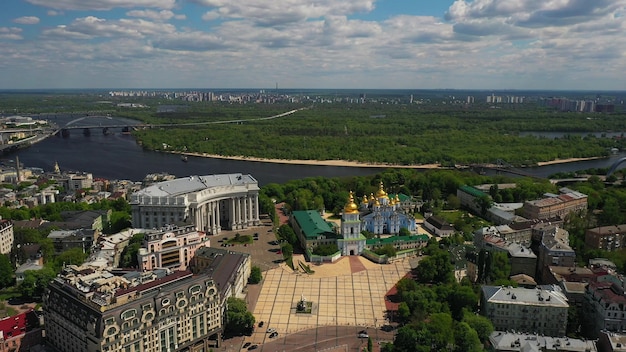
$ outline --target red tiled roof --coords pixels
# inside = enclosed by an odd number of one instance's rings
[[[0,331],[2,332],[4,339],[8,339],[14,337],[25,334],[26,330],[27,318],[27,314],[32,311],[32,309],[28,311],[11,317],[7,317],[0,320]]]

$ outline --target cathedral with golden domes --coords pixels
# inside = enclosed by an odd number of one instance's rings
[[[383,184],[381,180],[378,190],[375,195],[372,194],[368,197],[364,196],[361,202],[360,212],[363,214],[361,218],[362,225],[362,229],[377,235],[398,235],[401,228],[405,228],[412,233],[416,231],[416,225],[414,217],[401,211],[400,194],[388,195],[384,190]]]
[[[406,214],[401,211],[400,199],[398,194],[390,195],[385,192],[383,183],[381,180],[378,190],[374,196],[373,192],[369,197],[366,194],[362,199],[360,206],[355,203],[354,195],[351,191],[348,201],[344,207],[341,222],[341,239],[338,240],[338,246],[343,255],[356,255],[361,254],[366,247],[366,239],[361,232],[365,230],[376,235],[382,236],[386,235],[391,236],[399,235],[401,228],[406,228],[409,232],[414,233],[416,229],[416,224],[413,216]]]

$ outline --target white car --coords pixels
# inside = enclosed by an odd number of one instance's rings
[[[358,336],[360,338],[369,338],[369,335],[366,333],[359,333]]]
[[[267,333],[273,333],[277,331],[273,328],[268,328],[267,331]]]

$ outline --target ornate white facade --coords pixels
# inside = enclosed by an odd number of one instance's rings
[[[250,175],[234,174],[219,174],[221,175],[192,176],[156,183],[131,195],[132,218],[133,226],[137,228],[159,228],[171,224],[181,223],[194,224],[199,231],[214,234],[219,233],[222,229],[235,230],[242,229],[260,224],[258,196],[259,192],[258,181]]]

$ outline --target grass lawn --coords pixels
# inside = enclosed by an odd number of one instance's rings
[[[243,235],[237,234],[232,238],[226,241],[226,243],[231,244],[252,244],[254,241],[252,236],[248,235]]]

